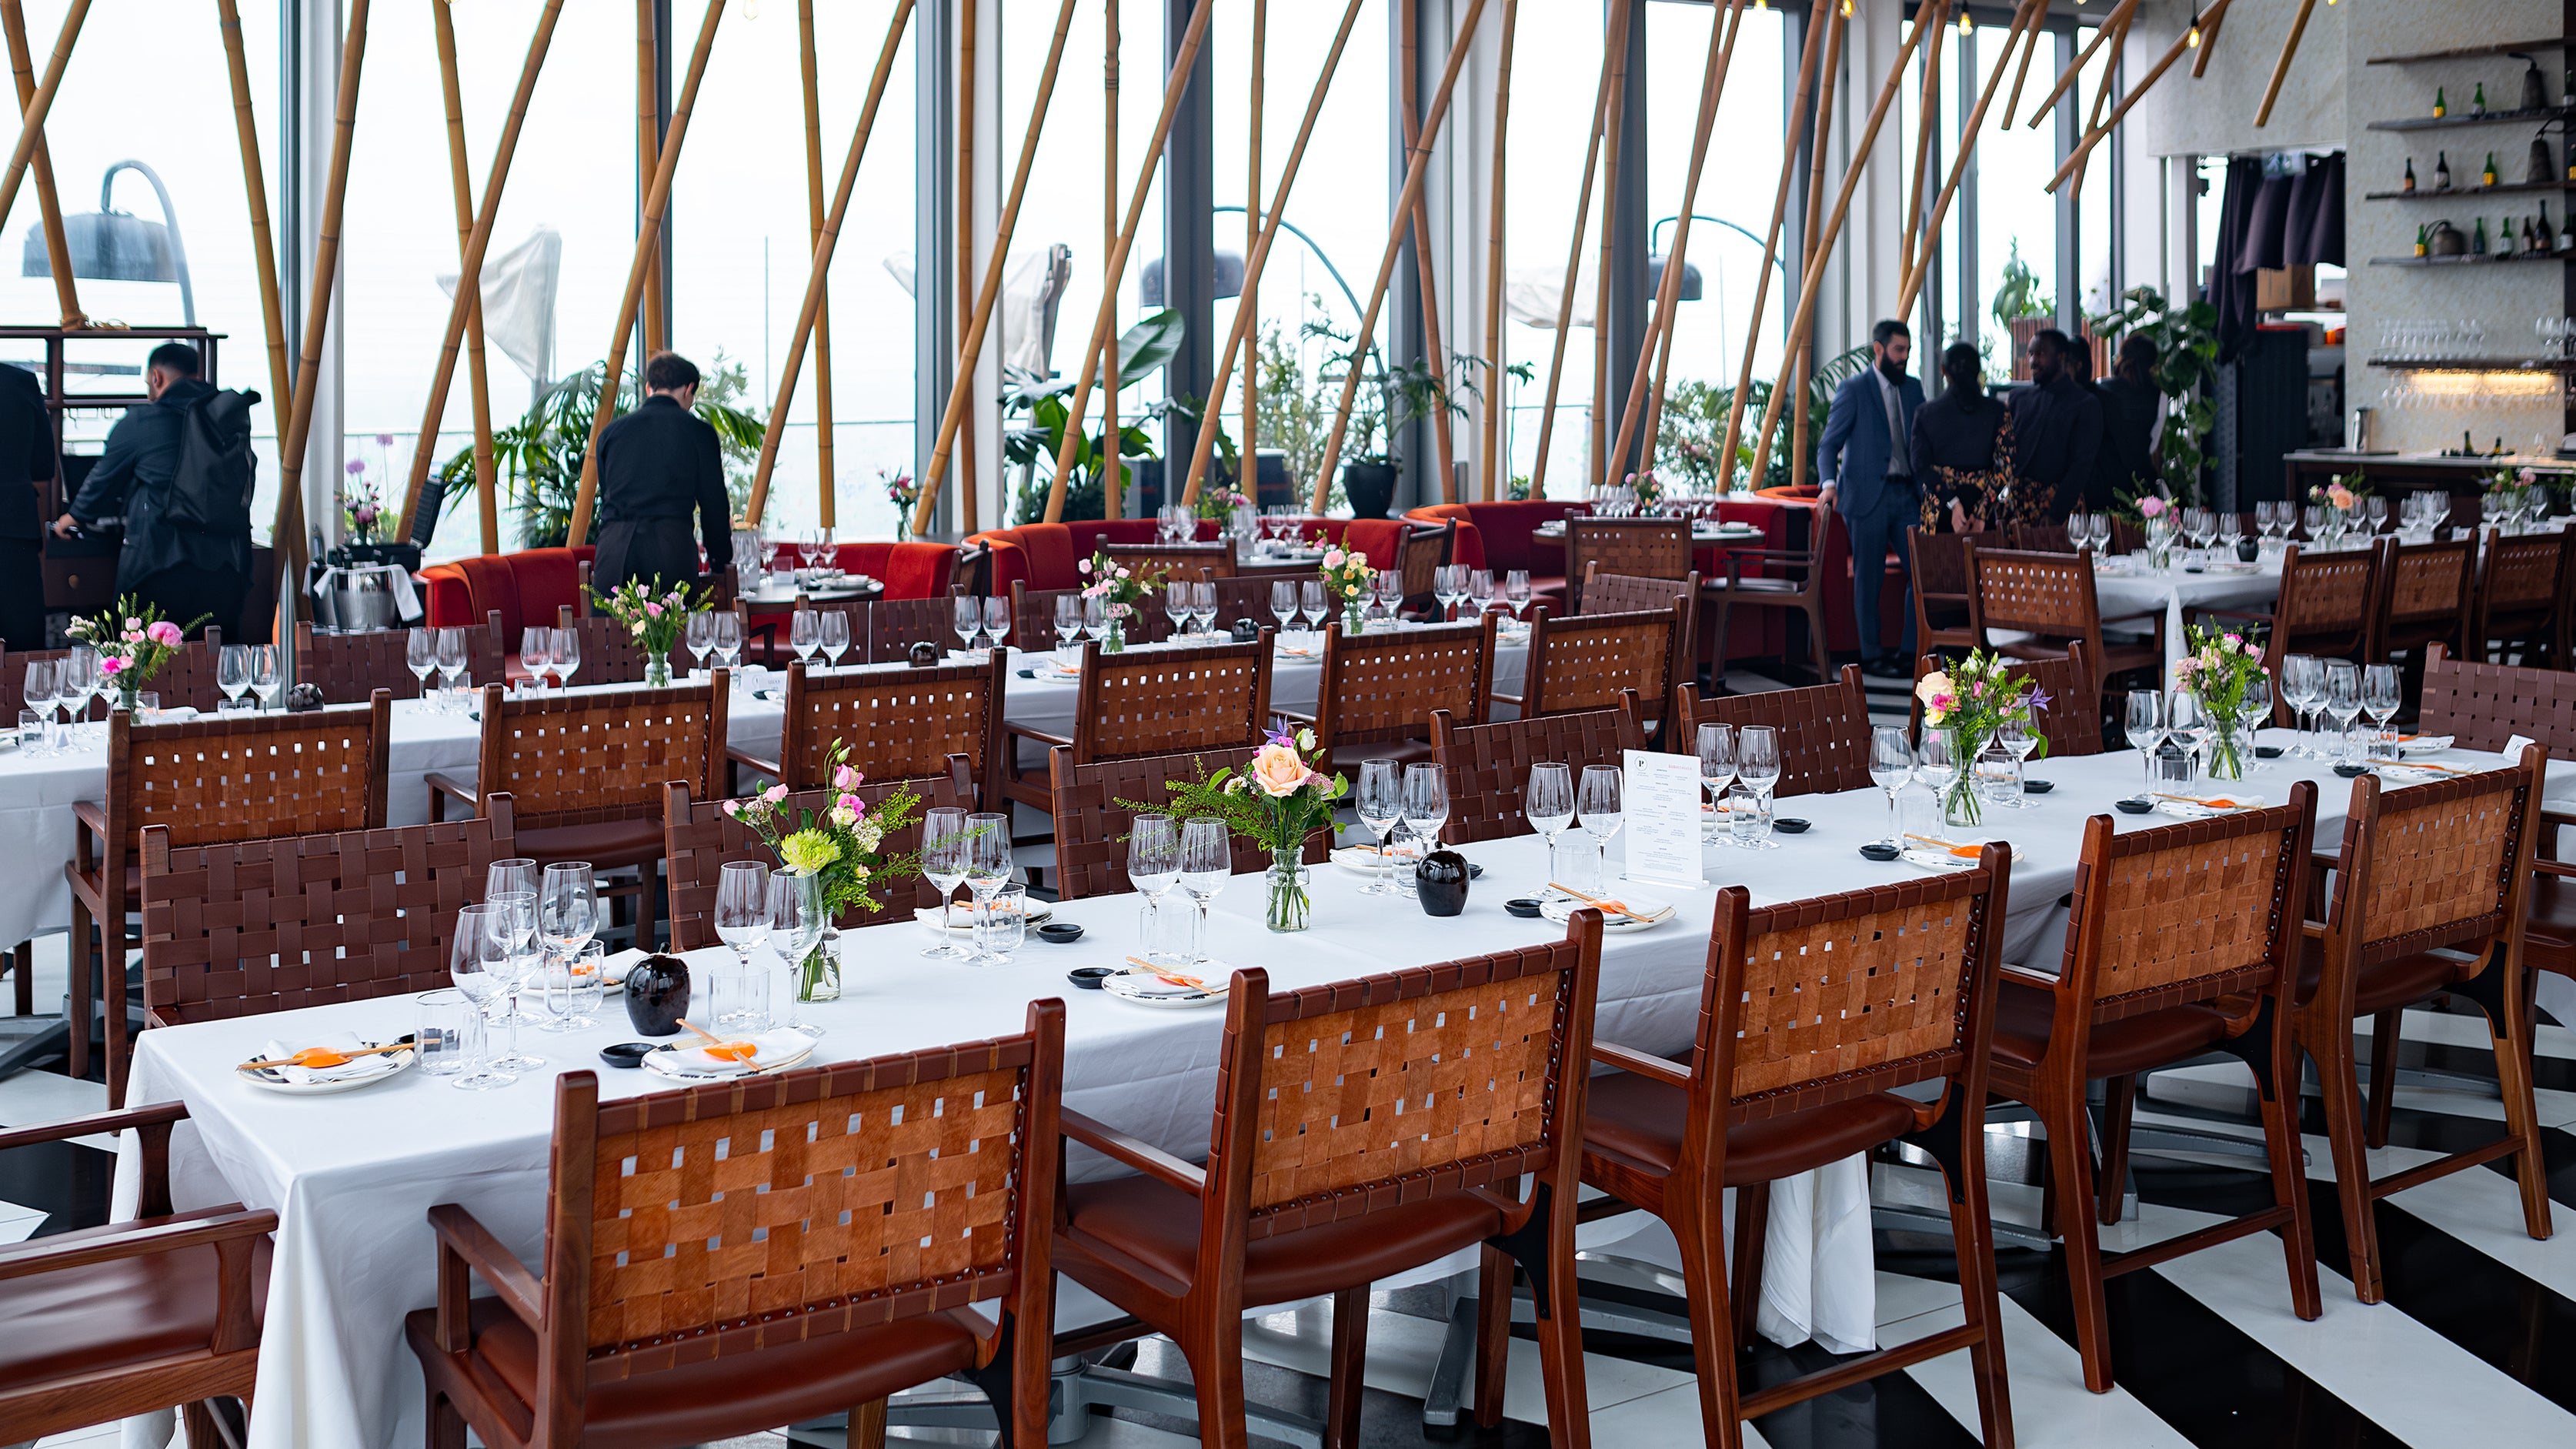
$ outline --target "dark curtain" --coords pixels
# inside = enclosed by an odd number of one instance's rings
[[[2292,266],[2325,263],[2341,266],[2345,263],[2344,238],[2345,156],[2341,152],[2310,158],[2304,170],[2291,181],[2283,246],[2284,263]]]
[[[2221,363],[2233,361],[2254,333],[2257,317],[2255,306],[2255,278],[2251,269],[2240,270],[2240,259],[2246,254],[2264,181],[2262,162],[2258,158],[2240,157],[2229,160],[2214,253],[2216,261],[2210,281],[2210,298],[2217,310],[2216,332]]]

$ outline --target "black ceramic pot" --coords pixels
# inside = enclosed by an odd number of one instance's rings
[[[1343,466],[1343,485],[1355,519],[1384,519],[1393,499],[1399,473],[1398,467],[1391,463],[1368,463],[1350,462]]]
[[[690,1009],[691,983],[688,964],[678,957],[654,953],[632,967],[625,983],[626,1007],[635,1030],[648,1037],[670,1036],[680,1032],[680,1020]]]
[[[2256,563],[2260,557],[2260,545],[2257,540],[2250,538],[2241,538],[2237,543],[2235,551],[2238,561],[2245,563]]]
[[[1453,850],[1436,850],[1426,855],[1415,867],[1417,897],[1426,914],[1436,917],[1451,917],[1461,914],[1467,899],[1471,872],[1467,859]]]

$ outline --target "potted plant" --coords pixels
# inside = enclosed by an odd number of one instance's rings
[[[882,855],[884,837],[915,822],[921,798],[909,789],[898,790],[871,809],[855,793],[866,777],[846,762],[846,742],[836,739],[826,756],[836,800],[826,811],[784,809],[788,788],[780,783],[755,796],[723,802],[722,813],[750,828],[785,869],[820,878],[827,918],[834,923],[853,910],[878,911],[882,905],[872,892],[875,885],[903,883],[918,874],[918,854]],[[825,935],[796,967],[797,1000],[810,1003],[837,999],[841,993],[835,930],[827,925]]]
[[[1354,398],[1340,482],[1355,518],[1386,518],[1403,468],[1395,442],[1414,423],[1444,416],[1463,418],[1470,412],[1464,400],[1482,396],[1475,378],[1491,367],[1486,359],[1453,351],[1447,372],[1420,358],[1380,369],[1374,385],[1360,388]],[[1343,349],[1327,357],[1327,373],[1364,365],[1349,347],[1350,338],[1326,319],[1306,323],[1305,331]],[[1529,364],[1517,364],[1504,371],[1525,382],[1534,375]]]

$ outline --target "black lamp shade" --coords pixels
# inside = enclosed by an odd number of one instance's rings
[[[1235,252],[1219,249],[1214,256],[1215,299],[1240,296],[1246,268],[1243,256]],[[1165,306],[1164,260],[1155,257],[1145,263],[1139,277],[1140,305],[1151,308]]]
[[[1699,268],[1685,259],[1676,301],[1697,301],[1703,297],[1702,275]],[[1646,289],[1649,295],[1659,295],[1666,258],[1659,254],[1649,256]]]
[[[76,278],[170,283],[180,279],[167,228],[162,223],[119,212],[68,215],[63,220],[72,271]],[[32,278],[53,276],[41,222],[26,231],[23,253],[22,276]]]

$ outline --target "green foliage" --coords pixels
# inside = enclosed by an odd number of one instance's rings
[[[1776,440],[1762,483],[1749,482],[1755,451],[1752,440],[1776,384],[1758,378],[1746,390],[1747,402],[1734,458],[1721,470],[1719,459],[1734,389],[1686,379],[1667,388],[1659,422],[1656,457],[1660,471],[1679,471],[1696,490],[1787,486],[1791,448],[1785,436]],[[1828,360],[1810,377],[1806,402],[1809,414],[1809,452],[1807,476],[1814,477],[1814,447],[1822,433],[1834,392],[1842,383],[1870,365],[1870,350],[1864,345]],[[1784,419],[1779,428],[1786,435],[1794,419]]]
[[[2007,261],[2002,272],[2002,278],[1991,305],[1992,315],[2008,328],[2013,321],[2037,317],[2054,317],[2056,309],[2054,299],[2040,292],[2038,278],[2030,266],[2018,254],[2018,240],[2010,241]]]
[[[2090,331],[2115,343],[2131,332],[2155,342],[2159,355],[2154,381],[2168,403],[2161,433],[2161,488],[2173,499],[2195,506],[2202,504],[2202,474],[2207,461],[2206,444],[2215,422],[2215,409],[2208,392],[2216,377],[2216,309],[2205,301],[2174,308],[2155,288],[2141,286],[2121,294],[2121,308],[2087,319]]]
[[[1489,360],[1461,352],[1451,352],[1446,371],[1421,358],[1379,368],[1374,386],[1365,385],[1354,393],[1350,424],[1345,437],[1344,460],[1401,467],[1401,461],[1393,454],[1394,440],[1411,424],[1445,416],[1464,419],[1470,412],[1466,400],[1482,397],[1477,378],[1492,369]],[[1325,341],[1329,349],[1316,400],[1327,436],[1339,405],[1340,384],[1326,384],[1326,377],[1338,370],[1346,380],[1349,367],[1363,364],[1352,345],[1353,336],[1322,317],[1304,324],[1304,335]],[[1535,373],[1525,362],[1503,369],[1518,381],[1528,382]]]
[[[1014,370],[1006,373],[1002,402],[1006,419],[1025,413],[1026,421],[1005,427],[1004,462],[1024,472],[1013,506],[1015,523],[1042,521],[1053,480],[1053,467],[1070,425],[1069,395],[1076,389],[1072,378],[1045,378]],[[1152,404],[1133,414],[1122,411],[1114,455],[1106,428],[1078,437],[1072,452],[1062,519],[1100,519],[1105,515],[1107,468],[1116,460],[1123,493],[1132,483],[1132,470],[1123,459],[1158,457],[1149,427],[1172,415],[1196,419],[1202,414],[1197,400],[1180,396]],[[1121,386],[1164,367],[1178,351],[1186,335],[1186,319],[1178,310],[1166,308],[1141,318],[1118,339]],[[1236,448],[1220,424],[1215,448],[1229,470],[1236,466]],[[1094,390],[1105,388],[1106,378],[1094,374]]]

